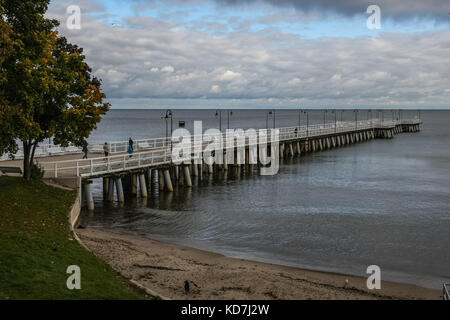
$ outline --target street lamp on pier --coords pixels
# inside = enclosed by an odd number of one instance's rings
[[[309,118],[308,113],[307,111],[303,111],[303,112],[306,116],[306,135],[308,138],[309,134]]]
[[[335,125],[334,123],[335,130],[335,134],[337,131],[337,114],[336,110],[332,110],[332,112],[334,115]]]
[[[268,125],[269,115],[273,116],[273,127],[275,130],[275,110],[273,110],[268,112],[267,111],[266,118],[266,129],[268,129]]]
[[[166,110],[165,116],[164,116],[161,118],[165,120],[166,137],[166,141],[167,143],[168,135],[168,121],[170,118],[170,127],[171,135],[172,137],[173,129],[173,114],[172,110],[168,109],[170,110]],[[172,150],[172,139],[170,139],[170,140],[171,152]]]
[[[233,115],[233,112],[228,110],[227,113],[227,126],[229,130],[230,128],[230,117],[234,116]]]
[[[218,117],[219,119],[219,129],[221,133],[222,131],[222,114],[221,110],[216,110],[215,116],[217,120]]]

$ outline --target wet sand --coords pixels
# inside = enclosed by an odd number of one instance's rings
[[[168,244],[142,237],[122,234],[91,228],[77,230],[80,239],[88,248],[111,265],[125,277],[165,299],[247,299],[251,300],[268,299],[337,299],[341,300],[354,299],[441,299],[442,291],[404,284],[382,281],[380,290],[368,290],[366,286],[366,278],[305,270],[297,268],[226,257],[222,255],[179,245]],[[190,280],[190,292],[186,293],[184,287],[185,280]]]

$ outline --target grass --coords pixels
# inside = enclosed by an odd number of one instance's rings
[[[7,177],[1,176],[0,181],[0,300],[5,299],[145,299],[150,297],[134,289],[129,283],[107,264],[82,247],[74,238],[68,223],[68,214],[74,202],[75,192],[55,188],[38,181],[26,182],[20,178]],[[71,275],[65,272],[70,265],[78,265],[81,270],[81,290],[69,290],[66,285],[67,278]]]

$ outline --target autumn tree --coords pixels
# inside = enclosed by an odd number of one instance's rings
[[[15,153],[18,147],[14,145],[14,138],[12,121],[12,117],[14,113],[14,109],[11,105],[7,103],[5,93],[1,88],[3,88],[7,78],[5,67],[5,61],[7,56],[11,54],[14,46],[11,36],[12,29],[7,22],[0,18],[0,126],[1,130],[0,139],[0,154],[7,153]],[[2,17],[4,11],[0,3],[0,17]]]
[[[48,7],[49,0],[0,0],[4,10],[2,20],[8,24],[11,29],[10,39],[17,44],[11,55],[5,58],[3,65],[6,80],[1,85],[0,92],[4,92],[6,104],[14,110],[9,117],[11,128],[6,139],[10,141],[8,149],[14,149],[16,143],[11,140],[20,140],[23,146],[24,156],[24,177],[30,180],[34,162],[34,154],[38,144],[49,138],[54,137],[54,143],[65,146],[71,143],[80,146],[95,128],[101,118],[109,109],[109,104],[104,102],[105,95],[101,90],[101,82],[91,74],[92,70],[85,61],[82,49],[68,42],[64,37],[60,37],[56,29],[58,22],[44,17]]]

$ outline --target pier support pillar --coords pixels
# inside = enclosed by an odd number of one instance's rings
[[[123,188],[122,183],[122,181],[120,177],[119,177],[115,179],[115,183],[117,195],[117,198],[120,203],[124,203],[125,201]]]
[[[94,211],[94,202],[91,190],[91,182],[87,182],[89,183],[83,184],[84,194],[86,201],[87,207],[89,211]]]
[[[168,169],[167,169],[165,170],[164,171],[164,179],[166,187],[166,188],[169,192],[173,192],[174,190],[170,176],[170,173]]]
[[[141,196],[144,198],[148,198],[148,194],[147,189],[145,175],[143,174],[139,174],[139,183],[141,192]]]
[[[103,193],[104,199],[106,199],[108,194],[109,182],[109,178],[105,177],[102,179],[103,183]]]
[[[198,164],[197,164],[194,162],[193,166],[192,164],[193,171],[193,175],[194,177],[198,177],[199,175]]]
[[[185,165],[187,166],[184,166],[184,173],[185,183],[187,187],[192,187],[192,182],[189,169],[189,166]]]
[[[159,189],[160,191],[164,191],[165,187],[164,175],[162,170],[158,170]]]
[[[294,155],[293,145],[291,142],[289,145],[289,152],[291,157],[295,156]]]
[[[112,202],[113,200],[114,202],[114,179],[112,178],[108,178],[108,193],[107,200]]]
[[[138,195],[137,194],[137,174],[132,174],[131,185],[131,194],[134,196]]]
[[[179,166],[175,166],[174,170],[175,172],[174,178],[175,182],[179,180],[180,175],[180,171],[179,173],[180,169]]]

